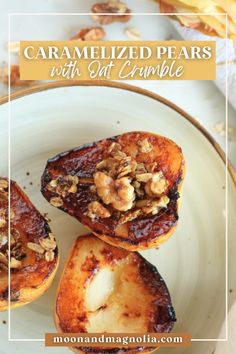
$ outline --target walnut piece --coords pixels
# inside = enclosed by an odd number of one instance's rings
[[[169,184],[167,179],[164,176],[162,172],[158,172],[153,174],[150,180],[148,180],[145,186],[145,191],[150,197],[159,196],[164,193],[167,189]]]
[[[106,35],[106,33],[102,27],[92,27],[88,28],[85,28],[81,29],[78,33],[71,38],[71,40],[86,41],[95,41],[102,40]]]
[[[107,218],[111,216],[111,214],[108,209],[107,209],[100,203],[96,201],[92,201],[88,206],[88,211],[87,215],[93,220],[97,218]]]
[[[128,177],[123,177],[119,179],[115,180],[111,177],[102,172],[96,172],[94,175],[94,180],[97,190],[98,195],[106,205],[111,204],[116,209],[120,211],[125,211],[131,209],[133,205],[133,202],[135,198],[134,187],[132,186]]]
[[[105,25],[110,24],[114,22],[127,22],[130,20],[131,16],[131,11],[127,6],[126,4],[118,0],[113,0],[111,1],[104,2],[102,3],[98,3],[93,5],[91,10],[94,15],[92,15],[93,20],[97,22],[102,25]],[[104,13],[104,15],[97,15],[100,13]]]

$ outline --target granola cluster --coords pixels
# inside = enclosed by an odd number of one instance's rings
[[[156,162],[150,163],[138,163],[135,158],[127,155],[122,149],[121,145],[116,142],[112,142],[108,149],[108,157],[100,162],[96,166],[96,170],[94,174],[94,185],[89,188],[99,197],[100,201],[92,202],[88,205],[88,211],[87,215],[93,220],[97,218],[107,218],[111,216],[113,211],[123,212],[119,220],[121,224],[134,219],[140,216],[149,215],[156,215],[162,208],[166,208],[169,202],[169,198],[166,194],[169,184],[162,171],[157,171],[158,167]],[[138,143],[138,149],[140,153],[150,153],[154,148],[147,138]]]
[[[59,207],[63,205],[63,199],[71,193],[73,194],[77,192],[77,187],[79,180],[77,176],[68,175],[66,176],[60,176],[57,178],[50,181],[47,186],[47,189],[52,192],[56,194],[57,194],[57,196],[50,199],[50,204],[56,207]]]

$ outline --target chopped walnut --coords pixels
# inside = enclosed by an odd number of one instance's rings
[[[148,180],[145,186],[145,191],[148,195],[152,197],[155,196],[159,196],[164,193],[167,189],[169,184],[167,179],[164,176],[162,172],[158,172],[153,174],[150,180]]]
[[[97,22],[102,25],[105,25],[110,24],[114,22],[126,22],[130,20],[131,16],[131,11],[126,5],[126,4],[118,0],[110,0],[110,1],[99,3],[93,5],[91,10],[94,15],[92,15],[93,20]],[[98,14],[102,13],[105,15],[100,15]]]
[[[147,138],[144,139],[138,142],[139,151],[142,153],[148,153],[152,151],[153,150],[153,146],[152,145],[148,140]]]
[[[121,211],[125,211],[131,209],[133,204],[134,198],[135,200],[134,188],[131,184],[129,178],[125,177],[115,180],[109,176],[102,172],[96,172],[94,175],[94,180],[97,190],[98,195],[102,200],[106,204],[111,204],[116,209]]]
[[[21,80],[20,77],[20,70],[19,65],[11,65],[10,68],[10,86],[15,87],[23,86],[27,86],[31,85],[34,81],[30,80]],[[9,79],[8,67],[7,66],[1,69],[0,70],[0,76],[2,80],[3,84],[4,84],[8,85]]]
[[[133,205],[133,202],[135,198],[134,187],[131,185],[130,180],[128,177],[123,177],[121,178],[116,180],[114,185],[117,195],[115,199],[112,204],[114,208],[121,211],[125,211],[131,209]]]
[[[102,27],[93,27],[89,28],[84,28],[79,31],[76,35],[71,38],[71,40],[88,41],[96,41],[101,40],[105,37],[106,33]]]
[[[96,172],[94,175],[94,180],[97,191],[98,196],[102,199],[105,204],[111,204],[113,200],[114,188],[114,180],[109,176],[102,172]]]
[[[97,218],[107,218],[111,216],[111,214],[108,209],[107,209],[100,203],[96,201],[92,201],[88,206],[88,211],[87,215],[93,220]]]

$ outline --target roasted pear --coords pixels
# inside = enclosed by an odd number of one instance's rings
[[[139,333],[170,332],[174,326],[175,314],[167,287],[156,268],[143,258],[140,254],[112,246],[90,234],[77,238],[66,263],[58,288],[55,311],[55,321],[58,332],[71,333]],[[149,352],[156,348],[137,348],[127,349],[117,348],[111,349],[82,347],[75,350],[80,353],[121,353],[126,352],[130,353]]]
[[[176,226],[178,218],[178,201],[184,175],[184,160],[181,148],[168,138],[144,132],[131,132],[82,146],[60,154],[48,160],[42,179],[42,192],[46,199],[53,205],[73,216],[90,229],[95,235],[109,243],[130,250],[138,250],[156,247],[171,236]]]
[[[17,307],[28,303],[34,300],[44,293],[50,285],[55,275],[58,263],[58,251],[55,239],[46,220],[33,205],[29,199],[16,183],[12,181],[10,183],[10,212],[8,212],[9,190],[9,183],[7,179],[1,178],[0,181],[0,311],[8,309],[8,267],[10,264],[10,302],[11,308]],[[9,253],[9,248],[8,237],[10,240],[10,256]],[[8,227],[10,222],[10,233]]]

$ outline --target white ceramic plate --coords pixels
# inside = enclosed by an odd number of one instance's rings
[[[65,259],[76,236],[83,233],[85,229],[78,222],[62,212],[50,206],[42,196],[39,189],[40,179],[47,159],[60,152],[88,142],[133,130],[144,130],[154,132],[169,137],[182,147],[186,160],[186,173],[179,224],[176,233],[158,250],[143,251],[143,255],[157,267],[169,287],[178,320],[175,327],[175,331],[191,332],[193,338],[204,339],[218,338],[221,325],[225,318],[226,293],[225,282],[226,265],[225,252],[226,239],[225,232],[226,213],[225,196],[225,164],[213,144],[194,123],[189,121],[187,116],[151,94],[137,89],[133,91],[118,84],[109,84],[110,86],[71,86],[55,88],[53,83],[50,89],[21,97],[11,102],[11,177],[17,181],[21,187],[26,187],[26,192],[39,210],[49,213],[52,229],[57,238],[61,252],[60,268],[52,286],[46,294],[33,303],[11,312],[11,338],[43,338],[45,332],[55,331],[53,320],[53,311],[56,288]],[[41,353],[65,353],[69,350],[65,348],[45,348],[43,343],[7,342],[7,325],[0,323],[1,337],[5,336],[5,341],[1,341],[1,353],[5,354],[16,351],[20,354],[28,352]],[[229,258],[231,262],[236,253],[236,241],[232,234],[235,230],[236,200],[235,184],[229,176],[228,222],[230,239]],[[215,346],[214,342],[194,343],[191,348],[162,348],[158,353],[211,354]],[[0,152],[7,152],[7,118],[8,104],[3,104],[0,108],[1,125],[0,136]],[[229,294],[230,304],[235,296],[236,284],[236,271],[230,262],[230,282],[229,288],[235,290]],[[0,168],[2,176],[7,174],[7,165],[6,154],[1,153]],[[5,313],[0,315],[1,322],[8,317]]]

